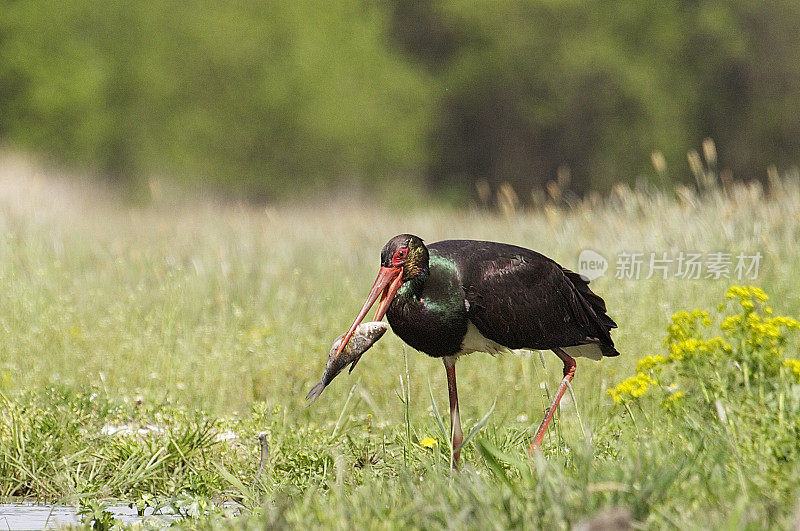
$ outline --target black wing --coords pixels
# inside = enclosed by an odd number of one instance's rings
[[[449,240],[430,244],[429,252],[454,260],[457,265],[468,305],[468,318],[485,337],[511,348],[547,349],[593,343],[599,344],[604,355],[609,356],[619,355],[608,332],[617,325],[607,314],[603,299],[591,291],[588,285],[579,275],[562,267],[554,261],[537,252],[517,246],[492,242],[465,240]]]

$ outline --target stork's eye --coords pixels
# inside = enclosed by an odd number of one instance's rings
[[[397,250],[394,255],[392,261],[395,265],[396,264],[406,259],[408,253],[408,249],[406,248],[402,248],[398,250]]]

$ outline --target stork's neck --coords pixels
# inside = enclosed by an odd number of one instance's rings
[[[427,268],[413,278],[404,283],[398,291],[387,312],[387,318],[394,332],[407,343],[417,349],[437,357],[451,355],[460,350],[463,338],[467,330],[467,321],[463,290],[461,286],[457,269],[453,261],[432,254]]]
[[[429,304],[445,303],[443,310],[459,310],[463,303],[463,294],[456,266],[451,260],[432,254],[427,265],[414,277],[403,284],[397,294],[398,297],[409,302],[413,299],[419,299],[424,297]]]
[[[425,284],[428,279],[430,273],[428,265],[426,266],[415,276],[403,284],[397,294],[400,297],[412,297],[419,298],[423,291]]]

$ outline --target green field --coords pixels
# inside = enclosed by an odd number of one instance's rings
[[[567,528],[602,511],[622,507],[638,526],[650,528],[787,528],[800,516],[800,389],[789,366],[748,375],[746,386],[736,376],[746,363],[733,361],[745,346],[735,345],[730,361],[696,363],[695,372],[678,375],[687,399],[668,409],[654,396],[615,404],[606,391],[635,373],[640,357],[670,352],[663,344],[672,314],[679,310],[708,309],[716,336],[723,316],[735,313],[736,300],[717,310],[730,284],[754,284],[767,291],[775,315],[800,316],[800,186],[796,180],[774,181],[767,194],[760,186],[739,186],[700,197],[686,190],[677,194],[619,188],[606,199],[502,215],[465,206],[462,210],[413,209],[357,198],[270,208],[175,196],[152,183],[155,203],[146,207],[126,207],[113,192],[55,174],[7,154],[0,170],[0,497],[83,503],[89,498],[208,508],[207,517],[185,519],[184,526],[242,525],[247,526],[490,528],[522,527]],[[411,349],[390,333],[365,355],[352,375],[341,374],[310,409],[305,407],[305,393],[320,378],[331,342],[350,325],[376,275],[380,248],[393,234],[411,232],[430,242],[453,237],[503,241],[533,248],[574,269],[580,251],[589,247],[612,259],[621,252],[762,253],[758,279],[615,279],[613,267],[593,284],[620,327],[613,335],[621,356],[597,363],[580,358],[573,387],[577,403],[567,395],[538,461],[528,461],[525,451],[562,372],[555,355],[520,352],[495,358],[478,352],[460,360],[457,370],[465,433],[497,403],[480,433],[466,447],[460,472],[450,473],[448,445],[437,421],[436,407],[447,425],[447,396],[443,364]],[[764,357],[800,358],[797,330],[785,329]],[[269,461],[259,477],[258,432],[267,432]],[[246,506],[241,516],[229,520],[222,503],[236,499]],[[109,433],[128,426],[136,433]]]

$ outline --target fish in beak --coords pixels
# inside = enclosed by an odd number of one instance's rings
[[[320,382],[313,386],[306,398],[310,401],[309,406],[317,399],[327,385],[350,363],[350,373],[363,354],[376,342],[382,337],[388,328],[386,322],[365,322],[358,326],[347,346],[341,350],[340,354],[336,356],[336,351],[340,349],[344,335],[339,336],[334,342],[329,352],[329,356],[323,376]]]
[[[362,308],[348,332],[344,336],[334,355],[339,356],[355,332],[357,328],[376,301],[380,298],[378,309],[375,315],[374,321],[378,321],[382,320],[397,292],[403,283],[403,266],[382,266],[370,292]]]

